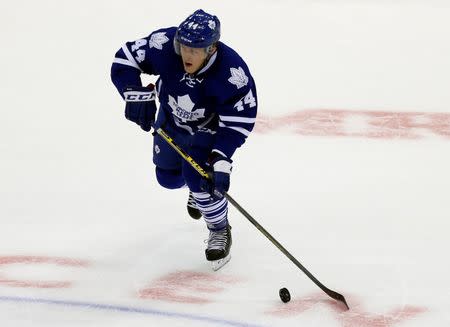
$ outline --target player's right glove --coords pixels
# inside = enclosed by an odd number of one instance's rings
[[[156,95],[153,84],[148,85],[147,87],[137,86],[130,86],[126,87],[123,93],[125,101],[126,101],[125,114],[126,119],[134,122],[140,126],[144,131],[149,132],[155,120],[155,114],[157,109],[155,101]]]
[[[209,156],[206,164],[211,178],[207,179],[203,178],[200,184],[201,189],[210,194],[214,200],[218,200],[223,198],[225,194],[229,189],[230,185],[230,176],[232,169],[232,160],[228,158],[217,152],[213,151]]]

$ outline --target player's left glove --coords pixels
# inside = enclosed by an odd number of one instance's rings
[[[155,101],[156,95],[153,84],[148,85],[147,87],[137,86],[132,86],[126,87],[123,93],[126,102],[125,113],[125,117],[129,120],[134,122],[140,126],[144,131],[149,132],[155,120],[155,114],[157,109]]]
[[[232,160],[224,156],[217,152],[212,152],[209,156],[207,162],[207,166],[210,171],[211,178],[207,180],[208,179],[202,179],[201,184],[201,188],[212,196],[214,200],[218,200],[223,198],[225,194],[229,189],[230,185],[230,176],[232,169]]]

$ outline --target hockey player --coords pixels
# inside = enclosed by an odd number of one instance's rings
[[[206,260],[213,262],[213,269],[218,269],[230,260],[231,228],[228,221],[228,202],[223,193],[229,190],[233,153],[244,143],[254,126],[257,110],[257,97],[254,81],[245,62],[235,51],[220,41],[220,22],[218,18],[201,10],[197,10],[177,27],[163,28],[155,31],[146,37],[133,42],[127,42],[116,54],[111,70],[112,81],[125,101],[125,117],[139,125],[147,133],[152,128],[162,128],[200,165],[211,172],[212,179],[207,180],[203,178],[168,145],[158,134],[154,134],[153,161],[156,167],[156,178],[160,185],[169,189],[177,189],[187,185],[189,189],[187,209],[192,218],[199,219],[202,215],[210,232],[206,251]],[[142,86],[140,74],[147,74],[159,76],[155,86]],[[155,101],[157,96],[159,104],[159,110],[155,121],[157,109]]]

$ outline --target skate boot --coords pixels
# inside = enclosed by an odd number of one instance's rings
[[[196,202],[191,191],[189,191],[189,193],[187,205],[187,210],[191,218],[198,220],[202,217],[202,215],[200,211],[197,206]]]
[[[210,231],[207,248],[205,251],[206,259],[211,262],[212,268],[215,271],[219,269],[225,265],[231,258],[230,249],[232,244],[231,227],[232,226],[228,225],[223,229],[218,231]]]

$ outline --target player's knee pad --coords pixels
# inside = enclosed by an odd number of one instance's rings
[[[183,187],[185,185],[185,181],[183,176],[182,175],[181,170],[170,170],[162,169],[158,167],[156,167],[156,175],[158,183],[165,188],[170,189],[175,189]]]

